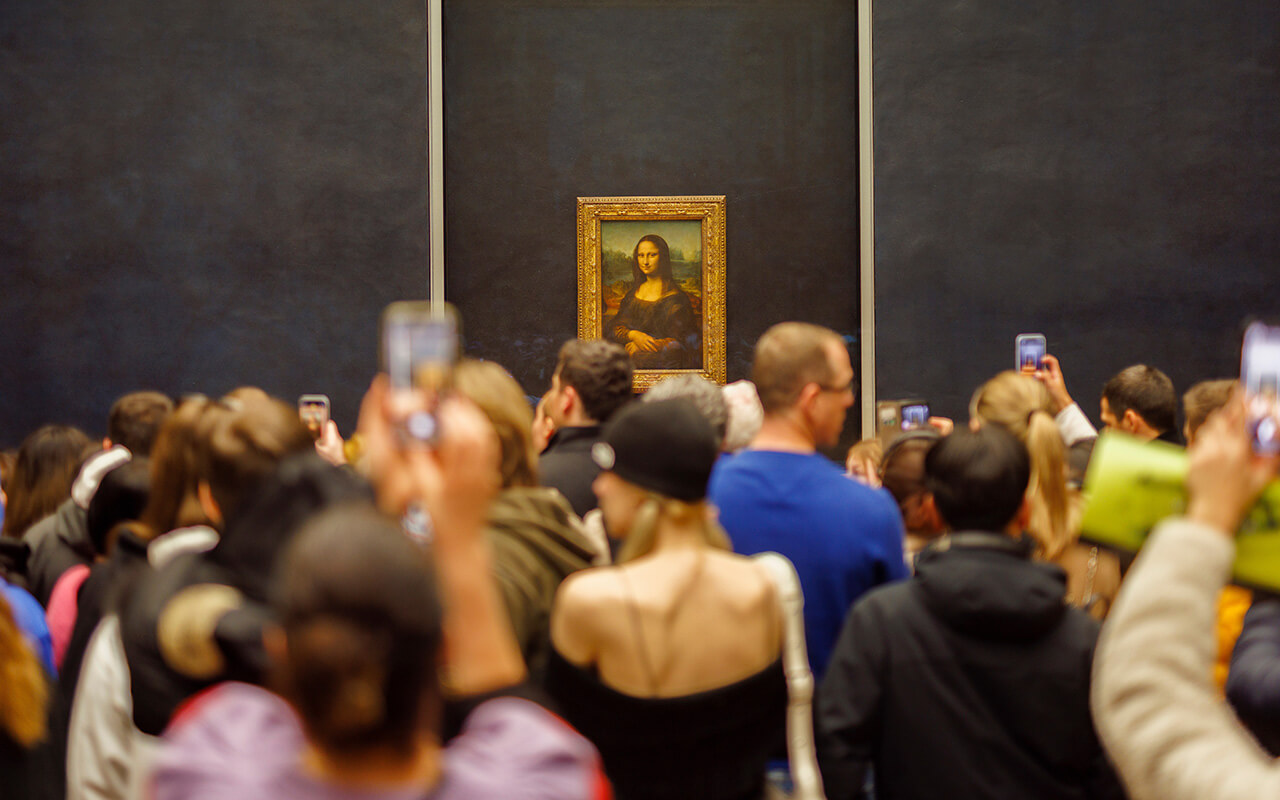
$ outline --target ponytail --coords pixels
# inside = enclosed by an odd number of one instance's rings
[[[1026,446],[1031,460],[1031,477],[1027,491],[1031,514],[1028,531],[1037,542],[1037,555],[1046,561],[1056,558],[1073,542],[1077,533],[1079,510],[1078,496],[1073,496],[1066,484],[1066,448],[1051,411],[1051,401],[1047,390],[1037,379],[1008,370],[990,380],[975,393],[970,406],[971,416],[984,422],[999,424],[1014,433]]]

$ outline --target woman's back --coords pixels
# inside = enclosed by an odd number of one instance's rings
[[[571,663],[593,663],[601,681],[618,691],[638,697],[677,697],[728,685],[761,671],[777,659],[781,644],[781,620],[776,591],[763,567],[746,558],[704,547],[639,559],[624,566],[585,571],[569,578],[556,603],[564,603],[564,623],[571,621],[577,632],[562,631],[556,645]]]
[[[567,610],[552,627],[558,650],[552,655],[547,687],[560,703],[566,718],[597,746],[618,798],[696,798],[710,800],[758,798],[763,791],[766,760],[783,750],[787,689],[780,656],[782,625],[776,591],[762,564],[730,554],[703,548],[637,560],[621,567],[590,570],[572,577],[557,601]],[[565,623],[578,625],[583,636],[563,641]]]

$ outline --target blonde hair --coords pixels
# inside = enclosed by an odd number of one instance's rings
[[[1007,370],[991,379],[974,394],[970,406],[970,417],[984,423],[998,424],[1011,432],[1027,447],[1031,462],[1031,478],[1026,493],[1031,506],[1028,530],[1037,542],[1038,555],[1047,560],[1056,558],[1075,541],[1079,528],[1080,496],[1068,489],[1066,482],[1066,447],[1055,423],[1050,396],[1045,386],[1033,377]]]
[[[615,562],[621,564],[640,558],[650,553],[654,548],[659,520],[664,516],[676,525],[696,525],[701,535],[702,542],[714,549],[732,551],[732,546],[726,533],[717,523],[708,517],[705,501],[686,502],[661,495],[647,490],[646,499],[638,509]]]
[[[465,359],[456,366],[453,377],[454,388],[478,406],[489,420],[499,438],[501,453],[502,488],[538,486],[537,453],[534,447],[532,429],[534,415],[519,384],[496,362]]]
[[[20,632],[6,597],[0,592],[0,730],[23,749],[29,749],[43,740],[46,733],[46,706],[48,687],[43,669],[36,655]]]

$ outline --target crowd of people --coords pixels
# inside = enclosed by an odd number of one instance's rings
[[[785,321],[756,342],[750,380],[721,387],[685,371],[635,397],[631,354],[614,340],[568,340],[557,353],[550,386],[535,404],[497,363],[461,360],[433,405],[439,432],[429,443],[414,439],[384,376],[374,377],[346,445],[332,423],[310,432],[295,407],[249,386],[216,398],[134,391],[113,403],[102,441],[70,426],[42,426],[0,458],[0,795],[16,799],[486,798],[763,800],[767,798],[1260,798],[1280,793],[1280,603],[1229,585],[1235,531],[1279,465],[1251,449],[1243,399],[1233,380],[1204,381],[1185,392],[1183,428],[1172,381],[1146,364],[1121,369],[1097,398],[1108,434],[1189,447],[1186,513],[1159,524],[1137,560],[1080,539],[1096,429],[1070,393],[1058,359],[994,376],[974,390],[967,424],[934,417],[925,428],[854,445],[843,469],[822,453],[836,445],[858,388],[844,340],[826,327]]]

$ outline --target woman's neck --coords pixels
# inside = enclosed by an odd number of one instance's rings
[[[439,781],[441,771],[440,744],[425,734],[413,743],[408,753],[399,753],[371,750],[354,753],[335,753],[326,751],[314,744],[308,743],[302,755],[303,770],[308,774],[330,784],[360,788],[389,788],[403,786],[411,786],[429,789]]]

